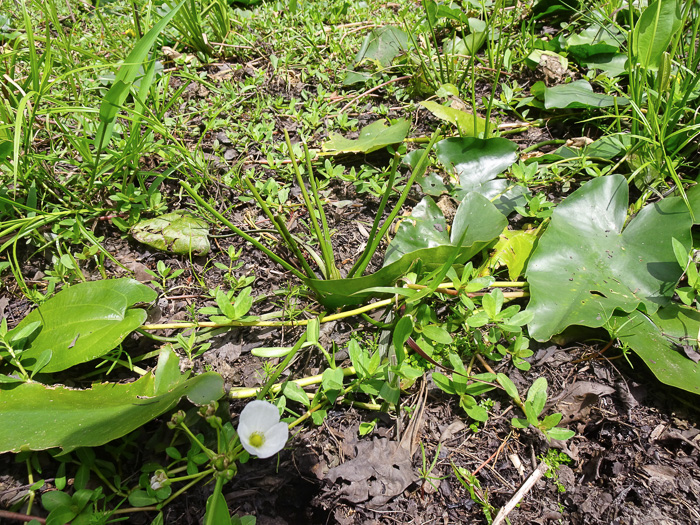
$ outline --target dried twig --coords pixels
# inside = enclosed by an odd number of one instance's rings
[[[498,513],[491,525],[499,525],[504,522],[507,516],[520,502],[550,467],[544,463],[542,461],[533,472],[525,481],[514,495]]]

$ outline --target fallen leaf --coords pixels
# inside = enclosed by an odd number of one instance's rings
[[[337,493],[344,499],[353,503],[367,502],[367,507],[374,508],[382,506],[393,497],[401,493],[412,483],[417,481],[418,477],[412,466],[410,452],[399,443],[385,438],[374,438],[373,442],[364,441],[358,442],[356,447],[357,453],[355,458],[329,470],[326,479],[335,484],[341,480],[342,486]]]

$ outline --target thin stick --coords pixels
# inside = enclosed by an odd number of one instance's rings
[[[25,522],[35,520],[42,524],[46,524],[46,519],[44,518],[13,512],[4,510],[0,510],[0,518],[4,518],[10,520]]]
[[[412,78],[411,76],[401,76],[403,77],[398,77],[385,82],[373,88],[358,95],[352,99],[340,110],[340,113],[344,113],[351,105],[361,98],[370,94],[374,92],[391,83],[397,82],[405,80]]]
[[[549,466],[542,462],[525,481],[514,495],[498,513],[491,525],[499,525],[504,522],[507,516],[520,502],[524,497],[533,487],[549,468]]]

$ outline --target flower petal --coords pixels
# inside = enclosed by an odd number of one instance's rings
[[[289,432],[287,423],[280,422],[265,432],[265,440],[262,446],[256,448],[255,454],[262,459],[270,457],[283,449],[287,441]],[[244,448],[250,452],[244,443]]]
[[[279,423],[280,417],[278,408],[274,405],[268,402],[260,400],[254,400],[246,405],[241,412],[239,420],[239,428],[244,427],[252,428],[254,431],[265,432],[270,428]]]
[[[249,403],[241,412],[237,431],[242,445],[246,451],[263,459],[272,456],[283,448],[288,438],[288,425],[280,422],[279,410],[276,406],[266,401],[257,400]],[[256,446],[251,443],[251,437],[255,434],[261,434],[264,439],[260,446]]]

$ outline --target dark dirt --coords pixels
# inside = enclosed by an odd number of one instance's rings
[[[700,524],[700,433],[696,400],[662,388],[644,369],[644,365],[633,361],[634,370],[611,349],[601,358],[593,346],[542,347],[533,355],[531,372],[520,372],[506,362],[500,365],[522,391],[540,375],[547,377],[552,410],[564,413],[564,423],[578,433],[566,443],[551,443],[534,431],[514,431],[509,423],[515,412],[506,398],[497,398],[487,423],[474,432],[456,400],[438,391],[427,374],[403,395],[403,408],[424,407],[413,420],[403,414],[399,434],[395,415],[380,414],[378,424],[369,435],[359,437],[359,423],[377,418],[378,414],[338,405],[320,427],[299,430],[279,458],[246,463],[223,492],[232,512],[256,515],[259,525],[312,523],[363,524],[487,523],[482,505],[499,511],[551,450],[561,449],[573,460],[552,470],[552,476],[538,481],[508,517],[513,524]],[[188,305],[206,306],[198,278],[208,287],[225,286],[222,272],[201,261],[150,252],[107,224],[102,227],[107,249],[141,281],[151,281],[144,268],[154,269],[158,260],[186,270],[174,289],[153,306],[150,322],[188,319]],[[225,378],[226,387],[259,385],[263,361],[249,354],[257,346],[285,346],[296,340],[298,330],[239,329],[215,338],[211,349],[193,362],[182,361],[185,368],[217,370]],[[333,183],[328,187],[329,212],[340,269],[346,272],[365,244],[377,201],[355,193],[353,185]],[[266,299],[254,306],[256,314],[281,309],[284,296],[274,294],[299,283],[236,237],[220,237],[213,240],[211,258],[228,265],[225,251],[230,244],[243,249],[236,278],[254,274],[256,294]],[[194,487],[165,510],[165,523],[200,524],[211,485]],[[28,488],[25,468],[6,453],[0,457],[0,508],[9,508]],[[28,312],[30,305],[8,279],[0,297],[0,312],[12,327]],[[569,138],[559,129],[531,129],[513,138],[524,147],[549,138]],[[242,226],[248,216],[258,228],[268,228],[263,216],[244,203],[226,212],[233,222]],[[49,263],[39,255],[25,262],[24,272],[29,284],[40,286]],[[168,442],[160,420],[139,430],[133,442]],[[368,330],[367,326],[337,322],[324,336],[343,345],[352,330]],[[301,375],[318,373],[320,360],[311,356],[291,370]],[[419,479],[422,466],[421,442],[429,465],[439,449],[438,461],[428,480]],[[155,348],[152,341],[132,337],[131,350],[136,356]],[[213,197],[228,206],[235,202],[236,193],[223,185]],[[473,474],[475,482],[467,488],[454,475],[454,467]],[[287,86],[272,77],[269,89],[286,92],[308,88],[300,85]],[[166,459],[140,456],[147,446],[134,454],[131,467],[137,471],[145,461]],[[51,489],[54,464],[45,461],[45,490]],[[108,261],[106,267],[110,278],[129,273]],[[151,523],[152,513],[131,516],[129,523]],[[265,172],[249,149],[247,158],[262,177]],[[232,401],[229,411],[234,420],[244,403]],[[206,91],[192,89],[187,96],[206,97]],[[88,266],[85,273],[96,280],[100,275]],[[334,206],[334,202],[350,200],[346,207]],[[367,122],[377,116],[354,115]],[[304,305],[310,301],[301,295],[296,299]],[[278,132],[286,123],[277,121]],[[298,220],[289,228],[301,228]],[[140,448],[132,443],[132,453]]]

